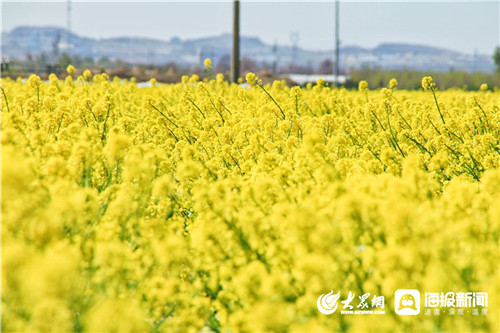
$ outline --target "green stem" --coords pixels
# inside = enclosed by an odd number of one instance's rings
[[[158,112],[173,125],[177,128],[179,128],[179,126],[170,119],[162,112],[152,104],[150,103],[148,104]]]
[[[393,139],[394,143],[404,159],[405,155],[400,147],[398,143],[398,141],[392,130],[392,128],[390,122],[389,108],[386,104],[386,109],[388,126],[390,133]]]
[[[482,111],[483,115],[485,118],[485,120],[489,131],[490,127],[489,124],[488,119],[485,112],[481,106],[477,101],[475,95],[474,98],[475,103],[480,110]],[[481,119],[480,116],[479,118]]]
[[[261,84],[257,83],[257,87],[258,86],[268,95],[278,108],[279,109],[284,120],[286,119],[285,113],[284,113],[282,109],[276,101],[269,93]]]
[[[436,106],[440,116],[443,123],[444,125],[445,123],[445,121],[440,109],[434,89],[431,86],[430,89],[433,95],[435,102]]]
[[[2,88],[4,87],[0,87],[4,96],[5,102],[6,100],[7,111],[10,112],[10,109],[8,104],[8,100],[4,89]]]
[[[378,122],[381,127],[384,132],[385,130],[385,129],[378,117],[372,109],[370,109],[371,112]]]
[[[101,141],[104,141],[106,138],[106,127],[107,121],[109,117],[110,113],[110,108],[112,107],[108,106],[108,109],[106,117],[104,122],[102,135],[101,137]]]
[[[434,129],[435,129],[437,133],[441,135],[441,133],[433,123],[429,117],[428,115],[427,118]]]
[[[63,112],[63,114],[59,122],[59,123],[56,133],[58,133],[62,125],[62,124],[64,117],[65,114]]]
[[[192,100],[188,97],[186,98],[194,105],[196,109],[200,112],[204,119],[206,119],[206,117],[200,108],[195,104],[193,100]]]
[[[300,115],[300,114],[298,110],[298,97],[296,94],[295,99],[295,105],[296,113],[299,117]]]
[[[232,112],[222,103],[223,102],[219,100],[219,102],[230,115],[232,115]]]

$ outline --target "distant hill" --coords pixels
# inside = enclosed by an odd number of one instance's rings
[[[231,52],[232,38],[230,34],[186,40],[175,38],[168,40],[132,37],[122,37],[103,39],[86,38],[75,34],[68,34],[67,30],[57,27],[38,27],[25,26],[16,28],[9,32],[2,32],[2,42],[1,49],[3,58],[25,59],[29,56],[39,56],[43,53],[50,59],[56,52],[96,59],[105,58],[112,60],[119,59],[132,64],[148,63],[161,64],[172,62],[182,65],[200,65],[205,57],[210,57],[215,65],[222,59],[226,62]],[[385,43],[371,49],[349,44],[340,48],[341,59],[340,64],[342,69],[369,67],[375,67],[385,69],[409,69],[442,71],[455,70],[491,72],[494,66],[490,55],[472,55],[430,46],[399,43]],[[271,64],[276,62],[279,67],[293,63],[301,67],[317,68],[320,63],[326,59],[333,59],[334,51],[316,51],[286,46],[265,44],[257,37],[241,36],[241,54],[261,64]]]

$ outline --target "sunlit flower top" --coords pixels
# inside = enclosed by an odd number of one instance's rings
[[[435,88],[436,86],[436,85],[433,81],[432,77],[431,76],[427,76],[422,79],[422,88],[427,91],[427,90],[431,90]]]
[[[75,67],[72,65],[68,65],[66,69],[66,70],[69,75],[73,75],[75,72]]]
[[[83,73],[83,76],[85,80],[89,80],[92,76],[92,75],[91,71],[87,69],[87,71],[86,69]]]
[[[204,61],[204,65],[206,69],[207,70],[211,70],[212,68],[212,63],[211,59],[207,58]]]
[[[360,91],[364,91],[368,90],[368,85],[367,81],[366,81],[363,80],[359,82],[358,87],[358,88]]]
[[[392,89],[397,88],[398,84],[397,80],[394,78],[392,78],[389,82],[389,88]]]
[[[246,75],[246,79],[247,83],[253,86],[257,83],[258,78],[254,73],[250,72]]]

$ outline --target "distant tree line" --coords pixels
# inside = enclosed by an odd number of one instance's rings
[[[376,69],[351,70],[349,74],[349,79],[345,84],[345,88],[356,88],[359,81],[363,80],[367,81],[370,88],[378,88],[387,87],[391,79],[394,78],[398,81],[398,88],[412,90],[421,88],[421,81],[424,76],[431,76],[440,89],[457,88],[461,88],[469,90],[478,90],[482,83],[486,83],[491,88],[496,87],[500,87],[500,72],[492,73],[483,73],[479,72],[471,73],[460,71],[438,72],[429,72],[410,70],[402,70],[392,71]]]
[[[497,68],[497,72],[500,72],[500,47],[496,47],[495,51],[493,55],[493,59],[495,64]]]
[[[63,52],[56,62],[51,62],[48,56],[44,54],[34,57],[28,55],[25,61],[12,61],[6,66],[2,62],[2,76],[25,77],[32,73],[36,73],[46,79],[49,73],[56,73],[62,77],[66,75],[65,69],[70,64],[76,67],[79,72],[89,68],[94,73],[106,72],[111,77],[129,78],[134,77],[139,81],[147,81],[154,77],[160,82],[170,83],[179,82],[182,75],[190,75],[196,73],[202,78],[207,74],[202,64],[195,66],[180,66],[172,62],[161,65],[146,64],[140,65],[132,65],[120,60],[101,58],[96,60],[89,57],[71,56]],[[386,87],[391,79],[395,78],[399,84],[399,89],[420,89],[422,77],[431,75],[440,89],[456,87],[471,90],[477,90],[484,82],[491,88],[500,86],[500,48],[497,48],[493,58],[498,68],[497,73],[471,73],[460,71],[438,72],[428,72],[412,70],[385,70],[374,68],[352,69],[347,73],[349,78],[343,86],[348,89],[357,88],[359,81],[366,80],[371,89]],[[290,64],[283,66],[276,70],[275,64],[271,63],[258,64],[251,59],[244,57],[241,60],[240,69],[242,78],[248,72],[260,73],[260,77],[266,82],[271,82],[276,79],[280,79],[290,73],[327,75],[334,73],[334,61],[326,59],[315,66],[301,67]],[[226,55],[220,58],[213,68],[213,73],[223,73],[228,80],[230,72],[230,56]],[[288,80],[289,84],[294,83]]]

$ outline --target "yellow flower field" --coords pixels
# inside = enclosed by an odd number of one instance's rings
[[[1,79],[2,201],[2,331],[7,332],[268,332],[499,332],[500,301],[499,254],[500,190],[500,91],[438,90],[430,77],[422,81],[425,91],[403,91],[391,80],[390,88],[374,91],[361,82],[359,91],[327,88],[322,81],[304,88],[286,86],[283,81],[264,86],[258,78],[249,74],[246,86],[227,83],[220,74],[212,80],[185,77],[182,83],[166,85],[152,81],[152,87],[139,88],[135,82],[110,81],[106,74],[75,76],[61,80],[52,74],[48,83],[33,75],[25,82]],[[399,289],[417,289],[424,292],[488,292],[487,313],[471,314],[401,316],[395,313],[394,292]],[[332,290],[344,299],[350,290],[355,296],[354,307],[364,293],[385,297],[385,315],[349,315],[338,312],[326,316],[317,310],[318,297]]]

